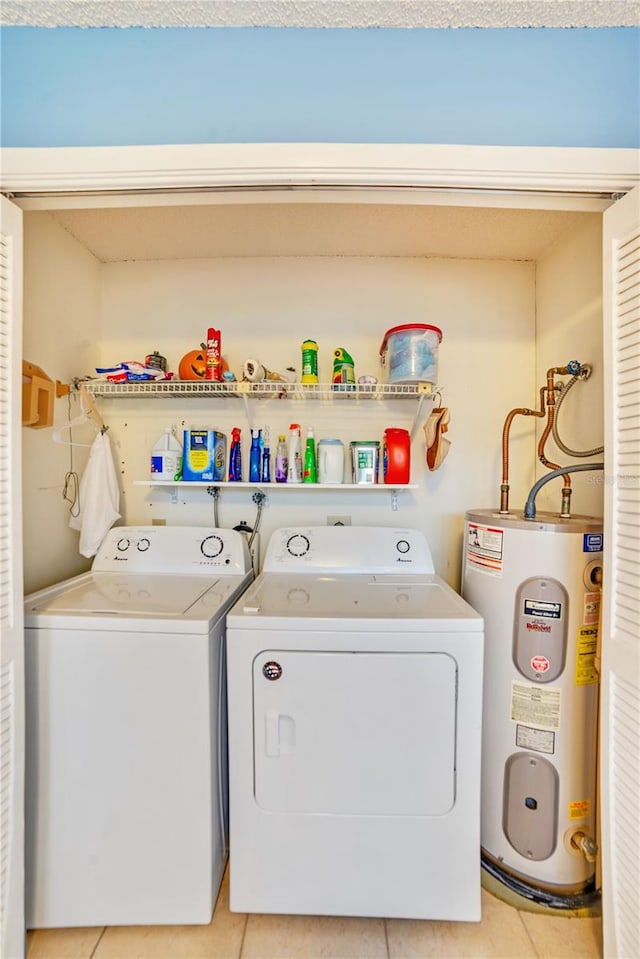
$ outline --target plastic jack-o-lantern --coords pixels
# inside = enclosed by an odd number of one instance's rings
[[[206,347],[202,343],[200,350],[193,350],[185,354],[179,363],[178,374],[180,380],[204,380],[206,377]]]

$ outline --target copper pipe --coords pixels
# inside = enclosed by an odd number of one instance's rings
[[[548,460],[544,453],[544,447],[548,438],[552,431],[555,418],[555,393],[556,387],[554,380],[554,374],[569,375],[567,366],[550,368],[547,372],[546,400],[547,404],[547,423],[538,444],[538,457],[541,464],[552,470],[561,469],[560,465]],[[562,510],[563,516],[570,500],[570,494],[571,482],[570,476],[566,473],[563,477],[563,506]]]
[[[538,444],[538,456],[541,463],[551,469],[560,469],[560,464],[555,464],[546,459],[544,452],[544,447],[549,436],[552,430],[555,412],[554,407],[550,405],[547,409],[547,422]]]
[[[547,422],[538,445],[538,456],[541,463],[552,470],[560,468],[557,464],[552,463],[544,456],[544,447],[553,427],[555,419],[555,391],[560,388],[554,382],[554,375],[575,375],[576,370],[565,366],[548,368],[546,375],[547,384],[539,389],[540,409],[518,408],[511,410],[507,416],[503,427],[502,442],[502,477],[500,489],[500,513],[509,513],[509,434],[512,422],[516,415],[543,417],[547,412]],[[571,495],[571,482],[568,474],[563,474],[562,506],[561,515],[568,516],[570,512],[569,507]]]
[[[546,467],[553,471],[561,468],[560,464],[554,463],[548,460],[544,454],[544,446],[549,435],[553,427],[555,416],[555,408],[553,405],[548,407],[547,413],[548,417],[546,425],[538,445],[538,454],[540,462]],[[560,516],[568,518],[571,512],[570,508],[572,491],[570,478],[568,474],[563,474],[563,485],[561,495],[561,505]]]
[[[500,489],[500,513],[509,513],[509,434],[512,422],[516,415],[543,417],[545,412],[545,393],[546,387],[541,387],[539,392],[540,398],[540,411],[527,408],[516,408],[510,411],[506,418],[503,428],[502,441],[502,477]]]

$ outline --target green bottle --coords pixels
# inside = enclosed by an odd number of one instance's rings
[[[303,483],[317,483],[317,474],[316,459],[315,442],[313,428],[309,427],[307,432],[303,471]]]

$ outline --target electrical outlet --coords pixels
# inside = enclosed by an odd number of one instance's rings
[[[328,515],[327,518],[327,525],[336,526],[351,526],[351,517],[343,515]]]
[[[152,525],[155,526],[166,526],[166,519],[162,518],[152,518]]]

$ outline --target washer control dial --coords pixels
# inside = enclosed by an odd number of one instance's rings
[[[216,534],[211,534],[202,541],[200,545],[200,549],[202,553],[206,558],[211,559],[217,558],[222,553],[224,546],[222,538]]]
[[[299,533],[295,533],[286,541],[286,548],[289,554],[295,557],[300,557],[306,555],[310,549],[310,542],[307,536]]]
[[[150,540],[147,538],[141,538],[137,543],[137,548],[139,552],[145,552],[149,549],[150,545]]]
[[[127,538],[123,538],[117,541],[117,550],[120,552],[124,552],[129,548],[130,544],[130,540]]]

